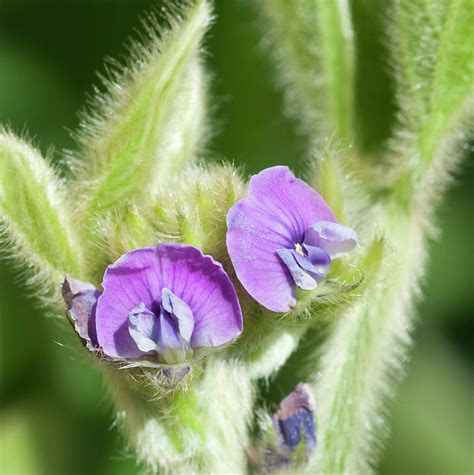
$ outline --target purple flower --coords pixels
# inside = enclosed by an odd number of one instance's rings
[[[249,294],[263,306],[275,312],[287,312],[296,304],[296,287],[306,290],[314,290],[319,280],[327,276],[332,260],[341,256],[353,248],[357,242],[357,234],[353,230],[338,224],[332,212],[320,195],[304,182],[294,177],[287,167],[277,166],[262,171],[250,180],[248,196],[235,204],[230,210],[227,217],[227,247],[238,278]]]
[[[220,346],[236,338],[242,331],[242,317],[240,307],[234,287],[221,265],[195,247],[181,244],[162,244],[156,247],[143,248],[125,254],[106,270],[102,284],[103,292],[98,301],[96,313],[96,327],[98,343],[106,355],[118,358],[154,358],[166,364],[179,364],[189,359],[197,348]]]

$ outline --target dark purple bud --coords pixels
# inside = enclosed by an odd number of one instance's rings
[[[62,285],[62,294],[67,307],[69,317],[73,325],[76,332],[89,350],[92,351],[98,349],[98,345],[96,329],[96,308],[98,299],[101,293],[92,284],[75,279],[67,276]]]
[[[310,452],[314,450],[316,445],[316,439],[314,415],[315,407],[314,400],[309,386],[305,384],[300,383],[295,388],[280,404],[279,408],[272,418],[274,428],[280,448],[284,451],[292,453],[304,438],[306,451]]]

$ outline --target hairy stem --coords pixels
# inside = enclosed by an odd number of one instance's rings
[[[105,374],[111,394],[116,402],[118,419],[121,424],[139,462],[143,463],[152,473],[186,474],[193,473],[245,473],[247,464],[245,449],[249,441],[248,431],[251,421],[251,413],[253,401],[253,388],[244,366],[238,361],[212,358],[206,363],[204,375],[199,371],[186,383],[187,387],[178,389],[174,392],[167,392],[157,386],[158,372],[132,377],[118,370],[107,368]]]
[[[321,373],[314,383],[318,404],[318,426],[319,446],[315,456],[307,468],[308,473],[370,473],[372,464],[376,461],[377,451],[386,429],[383,413],[383,401],[393,395],[393,377],[402,371],[406,355],[405,350],[410,341],[412,303],[418,280],[423,271],[425,258],[425,240],[423,230],[414,216],[397,208],[392,201],[381,209],[377,222],[386,231],[392,251],[385,265],[384,278],[366,299],[358,304],[338,324],[326,345],[326,350],[321,365]]]
[[[351,26],[349,4],[346,0],[267,0],[259,3],[264,16],[268,19],[272,38],[280,48],[274,51],[283,81],[288,87],[287,102],[291,112],[299,119],[303,119],[303,128],[314,136],[335,133],[336,139],[347,145],[353,140],[353,115],[354,109],[353,86],[354,50],[352,24]]]

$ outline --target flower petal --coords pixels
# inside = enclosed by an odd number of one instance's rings
[[[68,309],[68,314],[74,326],[76,332],[85,343],[87,348],[91,351],[98,347],[96,328],[96,309],[97,303],[100,293],[92,284],[75,279],[71,277],[67,276],[64,281],[62,287],[62,294]]]
[[[128,314],[129,327],[129,332],[139,349],[144,352],[157,351],[158,329],[158,325],[157,318],[154,313],[147,308],[143,302]]]
[[[231,207],[227,219],[228,231],[226,240],[229,253],[236,273],[239,280],[250,295],[261,304],[272,311],[281,312],[288,311],[296,302],[291,274],[285,265],[278,257],[276,253],[277,249],[293,247],[292,241],[285,236],[266,227],[260,223],[266,221],[271,223],[271,216],[262,214],[260,210],[256,209],[252,203],[245,199]]]
[[[132,358],[138,358],[144,355],[130,335],[128,325],[128,316],[142,301],[145,306],[156,314],[160,312],[158,305],[161,298],[162,283],[155,248],[144,248],[124,254],[113,264],[108,267],[103,278],[102,286],[104,290],[98,301],[96,323],[98,341],[106,354],[113,357]]]
[[[296,304],[294,282],[291,273],[277,254],[278,249],[292,249],[296,243],[303,240],[305,230],[318,221],[335,221],[335,217],[323,199],[306,183],[294,177],[287,167],[279,166],[264,170],[250,179],[248,196],[238,202],[230,209],[227,219],[227,248],[238,278],[249,294],[261,304],[270,310],[278,312],[287,312]]]
[[[180,337],[178,331],[177,326],[170,315],[166,311],[161,311],[159,318],[158,344],[162,352],[163,352],[169,349],[182,349],[182,343],[187,344]]]
[[[294,281],[297,286],[304,290],[313,290],[317,287],[317,283],[315,279],[308,273],[307,269],[303,268],[299,263],[299,259],[307,261],[307,264],[312,267],[312,264],[305,258],[297,254],[296,251],[288,249],[281,249],[277,251],[278,255],[287,267],[292,275]],[[304,261],[302,265],[307,265]]]
[[[291,237],[295,242],[303,238],[305,230],[317,221],[337,221],[329,207],[320,195],[304,181],[296,178],[287,166],[275,166],[264,170],[251,178],[249,185],[249,197],[269,214],[273,215],[274,219],[284,223],[292,233]]]
[[[163,267],[164,285],[190,307],[194,317],[194,328],[190,342],[192,348],[214,346],[219,346],[236,338],[242,331],[242,316],[236,292],[233,284],[220,263],[216,262],[211,256],[203,255],[201,251],[195,247],[176,244],[167,246],[166,259],[163,259]],[[165,272],[169,265],[169,272]]]
[[[320,221],[314,224],[306,231],[304,241],[305,245],[314,246],[321,248],[332,258],[337,258],[342,256],[354,248],[357,244],[358,239],[357,234],[353,229],[346,227],[334,222]]]
[[[162,306],[170,315],[172,319],[176,319],[176,323],[178,327],[180,336],[187,342],[189,342],[194,328],[194,318],[193,313],[187,304],[167,288],[163,288],[162,293]]]
[[[124,255],[106,270],[103,281],[104,291],[97,304],[97,334],[99,342],[106,354],[113,357],[136,358],[145,355],[138,348],[128,331],[128,314],[141,302],[156,315],[160,315],[163,288],[168,289],[191,309],[194,317],[194,328],[191,338],[191,347],[206,346],[217,346],[232,340],[242,332],[242,318],[240,307],[234,287],[221,265],[208,256],[203,255],[198,248],[182,244],[162,244],[156,247],[142,248]]]
[[[320,248],[314,246],[304,245],[304,249],[307,253],[308,259],[315,268],[315,272],[319,274],[324,276],[328,273],[330,266],[331,262],[331,258],[325,251]]]

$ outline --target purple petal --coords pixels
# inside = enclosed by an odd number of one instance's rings
[[[236,338],[242,331],[242,317],[240,306],[234,286],[220,263],[216,262],[211,256],[203,255],[200,250],[192,246],[168,245],[169,249],[167,253],[168,259],[164,260],[163,271],[165,287],[169,288],[178,297],[190,307],[194,317],[194,328],[190,343],[192,348],[214,346],[219,346]],[[169,268],[169,272],[164,271]]]
[[[329,255],[323,250],[317,247],[306,245],[304,245],[304,249],[308,255],[308,259],[311,263],[316,269],[316,272],[320,275],[325,276],[329,270],[330,265],[331,263],[331,259]]]
[[[98,347],[95,317],[96,319],[96,309],[97,303],[100,293],[92,284],[68,277],[66,277],[62,286],[62,294],[68,309],[68,314],[74,325],[75,330],[82,340],[84,340],[88,349],[92,350]]]
[[[257,301],[270,310],[281,312],[288,311],[296,302],[293,286],[293,280],[289,271],[276,254],[277,249],[293,247],[293,242],[288,238],[268,228],[262,223],[271,221],[271,217],[261,211],[250,201],[242,200],[230,209],[227,219],[228,231],[226,240],[228,251],[238,278],[249,294]],[[272,292],[267,291],[272,288]]]
[[[166,363],[172,365],[182,363],[192,356],[192,351],[188,341],[184,340],[180,335],[176,319],[163,308],[162,308],[160,313],[159,320],[158,343],[159,353]],[[174,299],[178,299],[175,295]]]
[[[346,227],[334,222],[322,221],[314,223],[306,232],[305,235],[304,244],[321,248],[333,259],[341,256],[345,254],[356,246],[358,240],[356,232],[350,228]]]
[[[252,177],[249,186],[248,196],[238,202],[230,209],[227,219],[227,248],[238,278],[249,294],[261,304],[270,310],[280,312],[289,311],[296,303],[294,283],[291,273],[277,254],[278,249],[292,249],[296,243],[303,240],[305,230],[318,221],[335,221],[333,214],[322,198],[306,183],[294,177],[287,167],[280,166],[267,169]]]
[[[161,283],[156,271],[156,251],[152,248],[145,248],[125,254],[106,270],[102,284],[104,291],[98,301],[97,308],[97,331],[98,341],[106,354],[113,357],[132,358],[138,358],[144,355],[130,335],[128,327],[128,314],[140,304],[144,303],[147,308],[155,312],[161,295]]]
[[[251,178],[249,185],[249,197],[263,209],[273,216],[273,221],[282,223],[285,228],[291,231],[291,239],[296,240],[301,239],[306,229],[317,221],[337,221],[329,207],[318,193],[305,182],[296,178],[287,166],[276,166],[264,170]]]
[[[165,311],[161,311],[159,318],[158,345],[162,351],[166,351],[168,349],[177,349],[182,347],[182,343],[177,326],[170,315]]]
[[[129,332],[139,349],[144,352],[157,351],[158,329],[158,323],[157,318],[154,313],[147,308],[143,302],[141,304],[130,312],[128,316]]]
[[[186,341],[189,342],[194,328],[194,317],[192,312],[188,305],[167,288],[163,288],[162,293],[162,306],[170,315],[172,319],[176,319],[176,323],[178,327],[180,336]]]
[[[98,339],[106,354],[116,357],[137,358],[143,355],[130,335],[128,329],[128,314],[142,301],[148,309],[159,315],[163,288],[167,288],[190,308],[194,317],[194,328],[191,340],[191,347],[216,346],[229,342],[242,332],[242,316],[234,287],[221,265],[208,256],[204,255],[196,248],[182,244],[163,244],[156,247],[138,249],[123,256],[106,270],[103,281],[104,291],[97,304],[97,331]]]
[[[317,283],[315,279],[310,275],[304,267],[299,264],[299,260],[304,260],[312,267],[311,263],[305,258],[299,255],[296,251],[288,249],[281,249],[277,251],[278,255],[286,265],[290,272],[296,285],[304,290],[313,290],[317,287]],[[302,265],[307,265],[304,261]]]
[[[299,253],[294,250],[291,251],[296,262],[302,269],[315,279],[321,279],[325,277],[327,268],[322,266],[316,265],[313,264],[308,257],[300,255]],[[313,290],[311,289],[303,289],[306,290]]]

